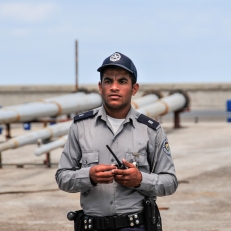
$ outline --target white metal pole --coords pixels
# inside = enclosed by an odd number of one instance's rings
[[[21,122],[27,122],[32,121],[40,117],[49,116],[55,116],[87,110],[98,107],[102,104],[102,100],[100,95],[96,93],[86,94],[82,92],[75,93],[46,99],[36,102],[19,105],[12,106],[8,107],[4,107],[0,109],[0,123],[8,123],[20,121]]]
[[[157,101],[160,98],[157,95],[153,94],[148,94],[148,95],[140,97],[140,98],[133,99],[131,103],[132,106],[136,109],[137,109],[144,106],[148,105]]]
[[[154,103],[137,109],[137,111],[150,117],[154,117],[159,115],[163,115],[173,111],[175,111],[179,110],[183,108],[186,102],[186,100],[185,96],[179,93],[176,93],[174,94],[160,99]]]
[[[54,141],[47,144],[41,145],[40,147],[36,148],[34,152],[35,154],[35,155],[39,156],[43,154],[45,154],[57,148],[62,147],[65,145],[67,138],[67,134],[66,136],[62,136],[62,137]]]
[[[48,139],[49,139],[53,137],[58,137],[63,136],[67,134],[72,121],[69,121],[58,124],[52,125],[51,125],[45,128],[34,132],[30,132],[24,135],[23,135],[10,139],[9,140],[5,142],[0,144],[0,152],[8,149],[12,149],[32,143],[36,142],[39,139],[43,139],[41,140]]]

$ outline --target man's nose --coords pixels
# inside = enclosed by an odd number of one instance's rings
[[[116,81],[112,83],[111,88],[112,91],[118,91],[119,89],[118,83]]]

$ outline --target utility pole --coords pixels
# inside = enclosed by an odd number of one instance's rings
[[[75,68],[76,66],[75,71],[76,72],[75,75],[76,79],[75,82],[75,89],[77,92],[78,88],[78,40],[76,40],[75,43]]]

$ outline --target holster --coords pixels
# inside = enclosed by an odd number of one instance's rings
[[[83,210],[79,210],[74,212],[69,212],[67,216],[67,217],[69,220],[73,220],[74,222],[74,231],[80,231],[84,230],[83,227],[83,223],[84,215]]]
[[[144,206],[144,222],[146,231],[162,231],[162,225],[160,213],[157,205],[155,200],[153,198],[145,197],[144,202],[143,200]]]

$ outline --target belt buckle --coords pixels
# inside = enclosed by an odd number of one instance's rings
[[[140,223],[138,213],[136,213],[127,215],[128,217],[129,223],[131,227],[136,226],[134,225],[139,225]]]

